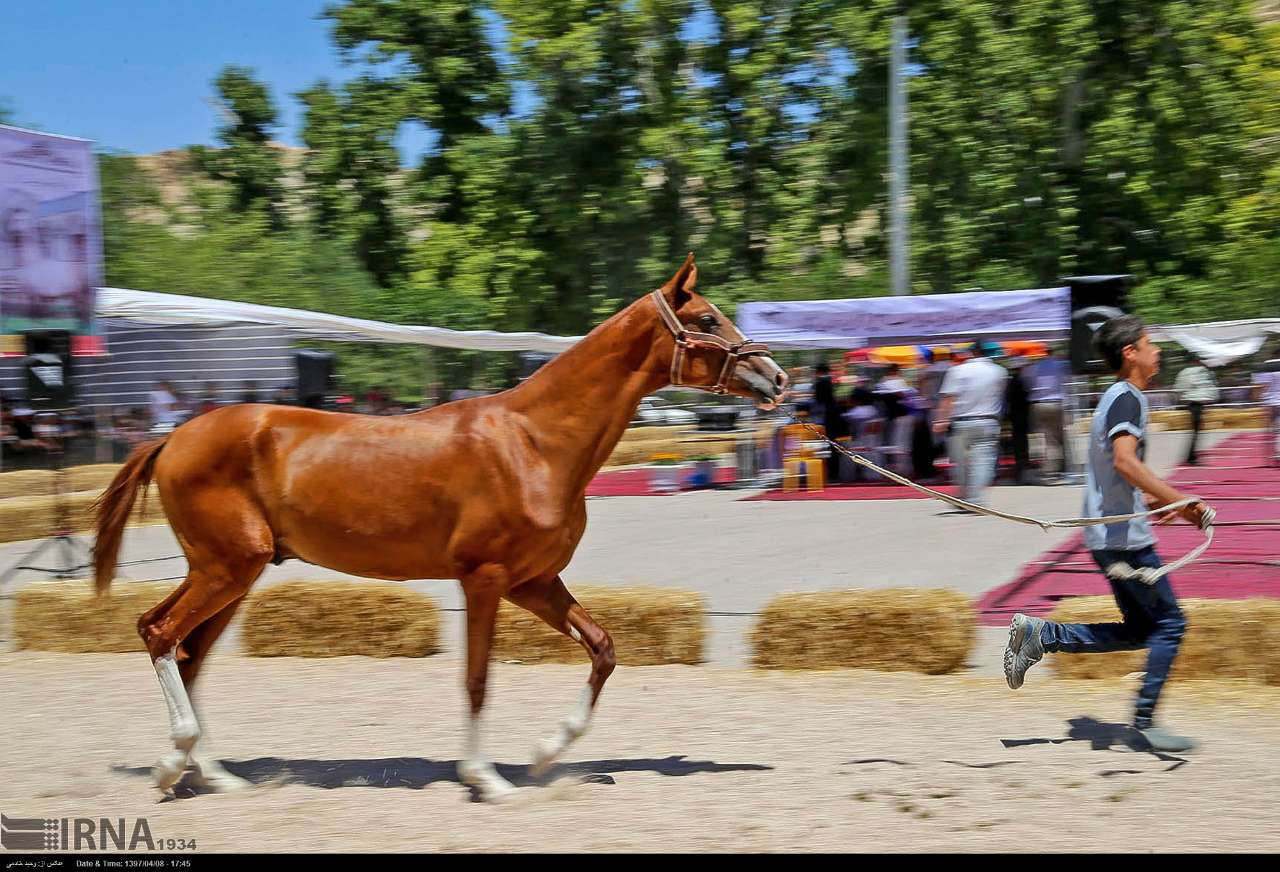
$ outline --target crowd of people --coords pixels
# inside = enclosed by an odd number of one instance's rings
[[[1025,484],[1061,476],[1067,464],[1063,409],[1064,387],[1069,371],[1065,360],[1051,349],[1004,358],[1005,365],[995,362],[1004,352],[998,344],[978,341],[947,348],[921,348],[922,359],[913,366],[849,364],[839,376],[833,376],[829,363],[815,365],[811,399],[801,409],[833,439],[920,481],[937,482],[942,474],[936,462],[944,455],[949,457],[953,479],[967,495],[978,500],[993,476],[1004,421],[1008,423],[1015,480]],[[839,481],[867,474],[842,463],[839,453],[828,456],[828,480]],[[1032,472],[1029,443],[1032,431],[1042,433],[1046,449],[1039,477]]]
[[[1010,354],[998,343],[977,340],[955,346],[919,349],[920,359],[909,365],[842,362],[836,374],[825,360],[813,366],[811,394],[797,407],[813,423],[823,426],[828,437],[873,460],[922,482],[939,483],[948,477],[964,498],[981,505],[997,471],[999,458],[1006,457],[1010,479],[1017,484],[1059,484],[1072,466],[1064,405],[1072,370],[1062,351],[1046,345]],[[1172,384],[1174,404],[1190,412],[1190,435],[1185,462],[1194,465],[1206,409],[1221,399],[1215,371],[1194,357],[1177,375]],[[1270,408],[1275,427],[1280,427],[1280,372],[1245,372],[1234,374],[1253,381],[1240,400]],[[848,463],[834,450],[827,455],[827,481],[848,481],[873,475]],[[1032,435],[1040,435],[1040,456],[1032,458]],[[938,466],[945,456],[950,470],[945,478]],[[797,382],[807,374],[796,373]]]
[[[97,444],[106,444],[112,461],[121,461],[140,443],[165,434],[186,421],[226,405],[249,403],[322,406],[338,411],[379,415],[400,414],[417,409],[396,401],[385,388],[375,387],[358,396],[346,395],[300,403],[292,385],[267,392],[253,380],[234,385],[206,382],[199,391],[184,391],[171,381],[157,381],[148,393],[145,405],[120,406],[101,417],[90,407],[66,411],[37,411],[21,400],[0,395],[0,444],[5,466],[44,465],[51,454],[80,446],[86,455],[74,462],[92,462],[98,458]]]

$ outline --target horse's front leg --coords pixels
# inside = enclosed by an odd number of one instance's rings
[[[466,602],[467,638],[467,663],[466,686],[470,703],[470,713],[465,756],[458,764],[458,775],[462,782],[473,787],[484,801],[498,800],[515,792],[516,788],[500,775],[481,752],[481,714],[484,703],[491,648],[498,606],[507,585],[508,575],[504,567],[487,563],[461,581]]]

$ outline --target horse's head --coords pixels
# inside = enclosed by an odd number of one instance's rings
[[[749,341],[718,308],[695,291],[697,269],[691,252],[682,266],[670,280],[652,294],[653,301],[674,342],[671,369],[671,384],[695,387],[723,394],[730,393],[755,400],[762,408],[773,409],[781,398],[788,384],[788,376],[771,357],[766,346]]]

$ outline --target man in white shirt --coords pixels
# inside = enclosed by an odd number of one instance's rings
[[[1197,446],[1205,406],[1218,401],[1219,393],[1214,375],[1202,362],[1198,361],[1180,371],[1175,380],[1173,388],[1190,413],[1192,432],[1186,465],[1198,465]]]
[[[178,424],[181,410],[171,385],[166,382],[158,382],[149,395],[149,404],[153,426],[162,425],[172,428]]]
[[[875,389],[877,393],[886,394],[906,394],[910,389],[908,383],[902,378],[901,369],[897,364],[891,364]]]
[[[1267,464],[1280,465],[1280,359],[1266,361],[1267,370],[1253,374],[1252,381],[1255,387],[1255,400],[1259,401],[1269,413],[1270,438],[1265,444],[1264,459]]]
[[[940,390],[940,402],[934,425],[936,433],[951,431],[948,444],[953,480],[960,487],[962,499],[981,505],[985,505],[983,494],[994,478],[1000,426],[1008,372],[989,357],[999,346],[974,342],[972,358],[948,370]]]

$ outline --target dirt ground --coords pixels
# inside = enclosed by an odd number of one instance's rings
[[[489,753],[522,791],[502,805],[475,804],[453,771],[463,740],[464,706],[458,658],[271,660],[225,655],[210,661],[197,702],[215,755],[257,787],[231,796],[191,793],[160,804],[148,776],[150,765],[167,746],[167,720],[156,677],[145,655],[62,655],[25,652],[0,655],[0,805],[10,817],[146,816],[155,837],[195,839],[199,851],[1280,851],[1279,689],[1195,684],[1171,687],[1160,713],[1169,724],[1202,740],[1201,749],[1185,755],[1158,755],[1129,748],[1123,731],[1133,692],[1132,682],[1062,682],[1038,666],[1022,690],[1011,693],[998,678],[858,672],[780,674],[714,667],[620,667],[606,689],[595,723],[548,780],[535,784],[524,773],[530,750],[572,706],[588,667],[495,665],[485,726]]]

